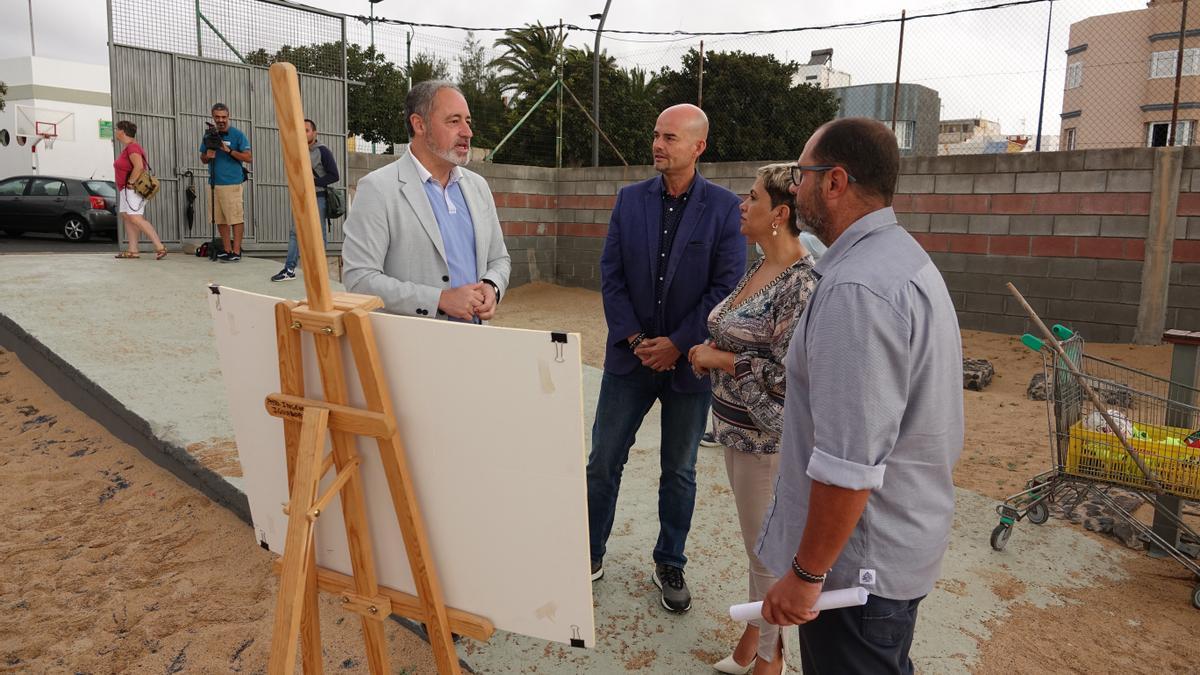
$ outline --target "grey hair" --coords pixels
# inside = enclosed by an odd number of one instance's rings
[[[413,85],[406,97],[404,113],[405,125],[410,139],[416,134],[410,118],[415,114],[420,116],[424,119],[428,119],[433,100],[440,90],[448,88],[462,94],[461,90],[455,83],[445,80],[427,80]]]
[[[218,110],[222,111],[229,112],[228,106],[224,103],[219,102],[212,105],[211,111],[218,111]]]

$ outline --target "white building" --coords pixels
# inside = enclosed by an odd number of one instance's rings
[[[18,136],[18,112],[23,109],[38,119],[61,122],[59,132],[63,137],[55,141],[52,149],[46,149],[40,142],[37,147],[38,167],[42,174],[113,180],[114,142],[111,137],[113,124],[110,94],[110,73],[107,66],[41,57],[26,56],[0,60],[0,79],[7,87],[4,110],[0,112],[0,178],[33,172],[32,138]],[[72,130],[74,140],[68,140],[66,133]]]
[[[832,67],[833,48],[811,51],[810,60],[807,64],[799,66],[793,78],[793,86],[801,84],[810,84],[825,89],[851,86],[851,76],[847,73],[836,70]]]

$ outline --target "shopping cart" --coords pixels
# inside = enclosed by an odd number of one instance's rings
[[[1200,582],[1200,566],[1180,548],[1200,544],[1200,536],[1172,510],[1161,507],[1156,496],[1171,495],[1186,500],[1200,500],[1200,407],[1199,389],[1086,354],[1084,338],[1059,324],[1049,331],[1012,285],[1008,288],[1023,305],[1044,338],[1026,334],[1021,342],[1043,356],[1053,468],[1030,479],[1024,490],[1007,498],[997,509],[1001,521],[991,533],[991,545],[997,552],[1004,549],[1016,523],[1025,519],[1040,525],[1049,519],[1049,505],[1069,496],[1073,503],[1094,497],[1126,522],[1143,539],[1190,570]],[[1124,489],[1154,507],[1158,516],[1176,525],[1181,535],[1178,541],[1169,541],[1133,515],[1108,493],[1116,486]],[[1192,604],[1200,610],[1200,583],[1193,589]]]

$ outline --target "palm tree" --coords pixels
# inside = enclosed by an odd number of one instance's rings
[[[654,74],[645,69],[637,67],[622,70],[629,88],[628,92],[632,100],[639,101],[656,102],[660,89],[660,83]]]
[[[496,40],[495,46],[505,51],[489,64],[500,71],[499,82],[503,92],[510,94],[513,102],[541,96],[556,79],[555,69],[562,53],[564,40],[556,26],[544,26],[540,22],[520,28],[506,31],[505,36]]]

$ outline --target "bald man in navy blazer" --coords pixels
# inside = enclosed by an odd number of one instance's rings
[[[731,292],[744,273],[747,249],[740,227],[739,198],[730,191],[707,181],[696,170],[696,161],[705,149],[709,122],[701,109],[687,104],[669,107],[657,118],[653,144],[654,166],[661,175],[620,189],[612,213],[601,259],[602,293],[608,331],[604,369],[587,469],[592,580],[601,579],[607,539],[612,529],[623,467],[642,419],[656,400],[662,404],[661,472],[658,496],[660,531],[653,553],[655,583],[661,590],[663,607],[674,612],[686,612],[691,606],[691,596],[683,576],[685,546],[695,502],[695,466],[698,442],[706,427],[710,400],[710,382],[696,377],[685,361],[688,350],[708,337],[706,321],[711,309]]]

